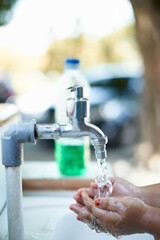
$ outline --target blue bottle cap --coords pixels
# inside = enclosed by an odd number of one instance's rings
[[[65,64],[80,64],[80,60],[78,59],[72,58],[68,58],[65,60]]]

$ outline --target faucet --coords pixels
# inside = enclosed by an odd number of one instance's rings
[[[36,127],[36,133],[37,139],[53,139],[57,140],[60,138],[77,138],[81,137],[88,136],[91,138],[91,144],[94,146],[95,150],[96,159],[101,159],[106,158],[106,148],[107,138],[101,130],[96,126],[88,122],[87,119],[89,119],[89,100],[86,98],[84,98],[84,87],[75,85],[75,86],[69,88],[66,90],[70,90],[71,96],[67,101],[67,106],[66,113],[69,119],[68,124],[64,126],[63,125],[55,124],[37,124]]]
[[[24,240],[24,234],[22,202],[22,186],[21,167],[23,160],[23,143],[30,142],[35,144],[37,139],[52,139],[57,140],[61,138],[77,138],[87,136],[91,137],[91,144],[94,146],[96,159],[102,159],[106,158],[106,148],[107,138],[101,130],[96,126],[88,122],[87,119],[89,119],[89,103],[88,99],[84,97],[84,92],[83,94],[84,86],[75,86],[71,87],[67,89],[70,91],[70,97],[67,101],[67,107],[66,112],[69,120],[67,125],[51,124],[36,124],[35,120],[18,122],[17,124],[12,125],[7,129],[2,138],[2,162],[5,166],[6,174],[7,200],[8,228],[8,240]]]

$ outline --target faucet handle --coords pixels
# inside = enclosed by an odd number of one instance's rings
[[[76,85],[72,86],[66,89],[69,90],[70,90],[71,94],[73,93],[75,98],[83,98],[84,96],[83,95],[84,91],[82,90],[84,90],[84,86],[83,86]]]
[[[71,118],[84,118],[89,117],[89,106],[88,99],[86,98],[84,98],[83,94],[84,86],[80,86],[76,85],[68,88],[67,90],[70,90],[71,96],[68,100],[67,98],[67,107],[66,112],[68,117]]]

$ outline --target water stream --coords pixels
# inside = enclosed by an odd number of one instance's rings
[[[97,198],[105,197],[109,197],[112,192],[113,188],[112,184],[109,178],[109,170],[107,166],[106,159],[99,159],[97,160],[98,164],[98,174],[96,178],[95,179],[96,184],[97,182],[98,187],[97,192],[97,196],[95,196],[95,200]]]

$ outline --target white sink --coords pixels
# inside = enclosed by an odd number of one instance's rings
[[[66,213],[68,214],[64,214],[59,220],[56,225],[55,232],[55,236],[54,240],[99,240],[117,240],[113,236],[105,234],[106,233],[97,233],[93,230],[92,230],[87,226],[85,226],[85,224],[81,222],[76,220],[76,215],[73,213]],[[135,235],[131,235],[125,236],[120,238],[120,240],[152,240],[154,239],[152,235],[146,234],[133,234]]]
[[[115,240],[115,238],[107,235],[103,233],[97,233],[87,227],[81,222],[76,220],[76,214],[75,214],[69,210],[69,205],[74,202],[72,197],[75,192],[69,191],[70,192],[64,191],[58,192],[45,192],[35,193],[37,192],[29,193],[25,193],[23,200],[24,218],[25,240],[89,240]],[[0,218],[0,240],[7,240],[7,227],[5,223],[7,215],[5,210],[3,214]],[[120,238],[127,240],[153,240],[152,236],[148,234],[137,234]]]

